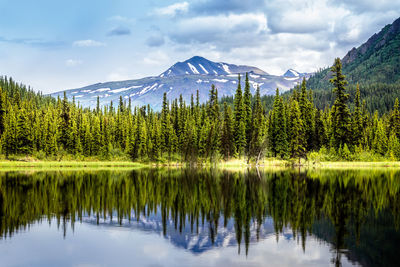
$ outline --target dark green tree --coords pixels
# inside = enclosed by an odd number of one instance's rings
[[[333,84],[334,88],[333,90],[336,96],[332,110],[332,137],[334,144],[336,148],[343,147],[345,143],[349,143],[350,139],[349,129],[350,127],[350,112],[347,103],[349,96],[346,92],[346,88],[347,82],[344,75],[342,73],[342,65],[340,59],[336,58],[333,66],[331,69],[333,77],[330,81]]]

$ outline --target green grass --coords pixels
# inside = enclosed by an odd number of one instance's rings
[[[0,161],[0,167],[2,171],[4,167],[5,168],[13,168],[20,167],[27,168],[32,167],[39,168],[62,167],[64,168],[79,167],[97,168],[102,167],[131,167],[129,168],[136,167],[134,168],[150,166],[142,163],[135,162],[123,161]]]
[[[154,167],[183,167],[188,166],[187,164],[178,162],[152,163],[153,162],[146,163],[126,161],[40,161],[36,160],[28,161],[19,160],[15,161],[9,161],[4,159],[0,161],[0,171],[27,170],[35,169],[36,170],[51,170],[63,168],[70,170],[80,170],[88,168],[97,170],[106,169],[134,169]],[[302,160],[301,166],[293,165],[293,163],[297,164],[297,161],[288,161],[272,158],[268,158],[260,162],[259,168],[264,169],[278,169],[294,167],[297,168],[310,168],[323,169],[344,168],[348,169],[353,168],[400,168],[400,162],[398,161],[361,162],[339,161],[318,162],[306,161]],[[253,167],[255,167],[255,163],[249,164],[244,160],[235,159],[228,161],[222,161],[214,163],[210,163],[209,161],[191,166],[202,168],[215,167],[234,171],[238,171]]]

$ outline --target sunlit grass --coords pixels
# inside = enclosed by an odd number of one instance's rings
[[[2,171],[6,169],[25,168],[69,168],[95,168],[116,167],[120,168],[123,167],[136,168],[145,167],[149,165],[136,162],[122,161],[121,162],[117,161],[27,161],[29,162],[23,161],[0,161],[0,170]]]

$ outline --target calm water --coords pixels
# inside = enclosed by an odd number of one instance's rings
[[[373,171],[369,170],[315,171],[302,172],[291,170],[275,172],[259,172],[255,171],[233,172],[214,170],[181,170],[152,169],[136,171],[106,171],[0,172],[0,266],[295,266],[399,266],[400,240],[400,171],[390,170]]]

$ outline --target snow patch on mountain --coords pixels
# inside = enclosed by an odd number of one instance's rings
[[[199,64],[200,68],[204,71],[205,74],[209,74],[209,73],[204,67],[202,64]]]
[[[194,67],[191,63],[187,63],[191,70],[194,74],[200,74],[196,68],[195,69],[195,65]]]
[[[226,79],[213,79],[213,81],[220,82],[221,83],[225,83],[229,81]]]
[[[222,64],[222,66],[225,72],[228,72],[226,73],[231,74],[231,72],[228,65]]]

